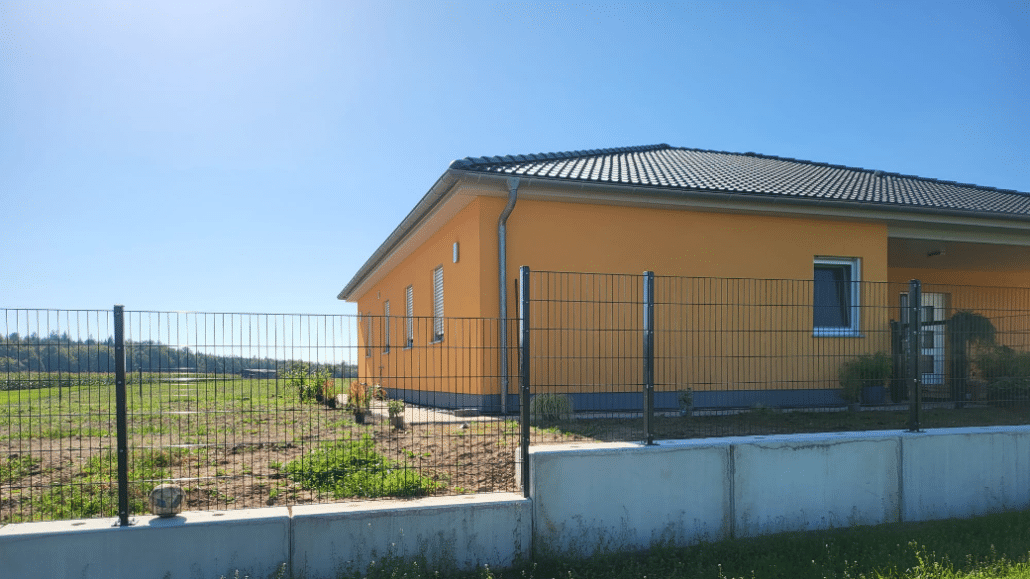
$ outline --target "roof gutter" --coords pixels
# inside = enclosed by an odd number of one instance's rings
[[[506,222],[516,204],[520,179],[515,177],[507,179],[509,198],[507,204],[498,218],[498,259],[499,293],[500,368],[501,384],[500,391],[502,416],[507,414],[507,397],[509,389],[508,321],[507,300],[506,247]]]
[[[1030,215],[1009,213],[928,207],[860,201],[847,201],[727,190],[674,188],[655,186],[629,185],[537,177],[523,177],[520,187],[560,189],[570,191],[582,191],[590,193],[590,202],[599,202],[598,193],[606,193],[623,201],[666,199],[674,200],[689,199],[736,204],[746,199],[747,208],[756,207],[755,201],[768,208],[777,205],[840,209],[850,212],[859,209],[889,214],[927,215],[942,217],[960,217],[989,220],[996,223],[1000,220],[1008,220],[1030,224]],[[497,182],[517,175],[491,173],[480,173],[470,170],[464,170],[464,179],[471,183],[482,183]]]

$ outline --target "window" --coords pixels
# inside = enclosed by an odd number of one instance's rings
[[[389,300],[384,302],[384,334],[383,332],[384,340],[384,344],[383,353],[389,353],[390,349],[390,305]]]
[[[405,330],[405,347],[409,348],[413,347],[413,286],[410,285],[405,288],[405,315],[406,319]]]
[[[364,326],[366,353],[366,357],[372,357],[372,316],[366,314],[364,317]]]
[[[859,331],[859,289],[860,275],[859,260],[854,258],[816,258],[814,263],[813,302],[813,316],[814,336],[857,336]]]
[[[433,274],[433,341],[438,342],[443,340],[444,328],[444,310],[443,269],[442,265],[434,269]]]

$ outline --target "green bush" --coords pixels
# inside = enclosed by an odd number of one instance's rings
[[[890,377],[892,370],[892,361],[889,355],[883,351],[873,354],[864,354],[856,357],[841,365],[838,372],[839,383],[842,389],[842,396],[846,401],[855,402],[860,401],[862,388],[866,386],[883,386]]]
[[[286,465],[285,470],[289,477],[307,489],[332,493],[334,498],[358,497],[371,498],[386,496],[410,497],[430,494],[438,487],[434,481],[421,475],[409,465],[389,460],[374,450],[374,440],[366,436],[359,440],[328,443],[300,458],[294,460]]]
[[[1001,346],[987,351],[978,358],[977,363],[981,375],[986,382],[987,395],[989,399],[1026,400],[1030,395],[1030,353],[1017,351],[1007,346]]]
[[[531,423],[567,421],[571,419],[573,410],[572,400],[568,395],[550,393],[552,394],[540,394],[533,397],[530,404]]]
[[[299,402],[325,402],[329,404],[326,394],[331,391],[333,403],[335,406],[335,389],[332,384],[332,375],[330,370],[326,368],[310,368],[307,364],[299,362],[293,362],[281,373],[288,387],[296,390]]]

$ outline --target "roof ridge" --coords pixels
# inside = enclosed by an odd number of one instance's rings
[[[461,169],[483,164],[514,163],[541,160],[546,161],[563,160],[601,155],[617,154],[671,149],[670,145],[662,143],[653,145],[631,146],[611,148],[544,153],[478,157],[469,157],[452,161],[448,168]]]

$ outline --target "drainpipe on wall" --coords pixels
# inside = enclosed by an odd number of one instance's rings
[[[516,203],[519,178],[509,178],[507,182],[509,193],[509,199],[507,204],[498,219],[498,250],[499,276],[500,364],[501,386],[500,390],[502,415],[507,414],[507,398],[509,386],[508,357],[508,331],[506,258],[506,222]]]

